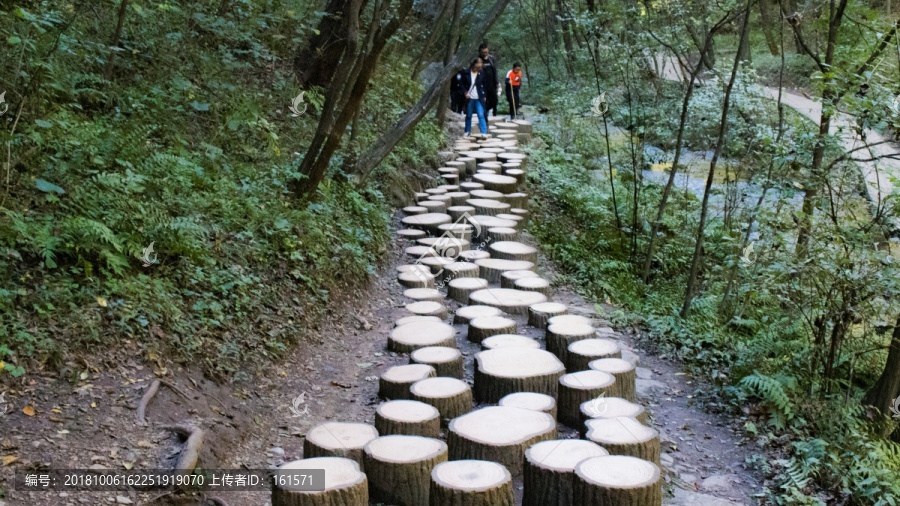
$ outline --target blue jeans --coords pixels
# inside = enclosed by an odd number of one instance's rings
[[[468,100],[465,124],[465,134],[467,135],[471,132],[472,124],[472,118],[473,110],[477,111],[480,132],[483,134],[487,134],[487,122],[485,116],[484,106],[480,100],[472,99]]]

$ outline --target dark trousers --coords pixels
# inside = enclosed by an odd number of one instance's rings
[[[515,119],[516,115],[520,113],[521,103],[519,93],[519,86],[510,86],[512,94],[507,94],[507,98],[509,106],[510,114],[511,119]]]

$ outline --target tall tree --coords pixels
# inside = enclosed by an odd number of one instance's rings
[[[771,0],[758,0],[760,15],[760,21],[761,29],[765,37],[768,49],[773,56],[779,56],[779,44],[774,32],[774,28],[782,24],[779,18],[776,17],[772,10]]]
[[[357,30],[361,11],[365,8],[368,0],[328,0],[324,10],[325,14],[321,19],[317,27],[316,33],[294,59],[294,71],[301,88],[312,86],[319,86],[326,87],[332,80],[342,60],[342,56],[355,35],[351,33],[352,25],[356,24]]]
[[[455,54],[459,39],[462,5],[462,0],[452,0],[453,6],[452,19],[447,41],[444,62],[444,66],[448,65],[452,61]],[[443,102],[439,98],[436,110],[436,118],[440,125],[445,120],[447,108],[445,99]],[[440,96],[447,97],[450,91],[450,82],[448,81],[443,85]]]
[[[900,395],[900,317],[898,317],[893,330],[886,363],[881,376],[865,395],[864,403],[873,406],[886,416],[890,415],[893,404]]]

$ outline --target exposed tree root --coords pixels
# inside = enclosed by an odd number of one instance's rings
[[[137,409],[137,413],[136,413],[139,425],[147,425],[146,417],[146,410],[150,402],[159,390],[160,385],[164,385],[168,387],[188,401],[192,401],[189,395],[169,381],[157,379],[152,382],[142,397]]]
[[[180,455],[175,467],[176,470],[193,470],[197,465],[199,458],[199,452],[203,441],[204,431],[197,427],[186,425],[168,425],[161,428],[168,430],[186,438],[185,445]]]

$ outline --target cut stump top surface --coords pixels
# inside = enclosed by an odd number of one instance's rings
[[[387,381],[395,383],[408,383],[418,381],[437,373],[432,366],[425,364],[409,364],[407,365],[399,365],[390,367],[380,376]]]
[[[560,379],[561,384],[574,389],[592,389],[608,387],[615,383],[615,378],[610,374],[605,372],[592,370],[587,370],[564,374]]]
[[[502,314],[502,311],[496,307],[480,305],[471,305],[460,308],[456,312],[456,314],[468,319],[470,321],[477,318],[498,316]]]
[[[404,225],[411,226],[434,227],[443,224],[451,222],[451,218],[448,214],[442,213],[424,213],[405,217],[401,220]]]
[[[374,439],[367,444],[364,449],[366,453],[381,462],[400,463],[407,463],[418,462],[432,458],[443,453],[447,452],[447,444],[440,440],[421,436],[409,435],[389,435]]]
[[[651,440],[659,435],[656,430],[642,424],[634,418],[621,416],[609,418],[596,418],[585,420],[586,438],[601,444],[630,444],[639,443]]]
[[[429,398],[441,398],[452,397],[470,389],[469,385],[463,381],[455,378],[447,377],[434,377],[424,379],[416,382],[410,388],[411,392],[422,397]]]
[[[608,397],[603,396],[581,403],[580,410],[587,418],[606,418],[618,416],[631,417],[635,417],[641,414],[644,410],[643,406],[618,397]]]
[[[441,463],[435,466],[432,471],[432,480],[439,485],[456,490],[475,492],[489,490],[511,480],[511,476],[506,467],[496,462],[477,460],[456,460]]]
[[[592,323],[590,319],[579,315],[566,314],[552,317],[548,321],[548,326],[554,324],[582,324],[592,326]]]
[[[340,457],[315,457],[288,462],[278,468],[278,474],[287,474],[293,471],[300,471],[312,469],[325,469],[325,490],[336,490],[360,483],[367,477],[360,470],[358,463],[354,460]],[[281,489],[301,493],[320,493],[323,491],[308,491],[294,490],[299,487],[287,485],[278,487]],[[284,483],[289,483],[294,480],[286,479]]]
[[[332,422],[327,422],[316,426],[309,431],[306,436],[307,439],[314,439],[317,446],[330,450],[356,448],[361,448],[367,443],[373,439],[378,437],[378,433],[374,426],[362,423]]]
[[[452,420],[449,425],[449,430],[463,436],[467,439],[490,445],[505,445],[520,444],[538,435],[546,433],[555,429],[557,424],[553,417],[543,412],[513,407],[489,406],[468,413]]]
[[[461,356],[461,352],[458,349],[454,348],[439,346],[429,346],[414,351],[409,355],[412,359],[418,362],[435,363],[441,363],[450,362],[457,359]]]
[[[565,368],[561,361],[553,354],[544,350],[519,347],[508,347],[478,352],[475,357],[479,370],[491,376],[511,378],[527,377],[564,372]]]
[[[509,260],[494,258],[484,258],[475,261],[476,265],[494,269],[500,269],[508,271],[529,271],[534,267],[534,263],[529,261],[517,260]]]
[[[515,326],[516,324],[515,320],[500,316],[491,316],[489,317],[481,317],[470,320],[469,325],[481,329],[502,329],[511,326]]]
[[[590,441],[574,439],[545,440],[530,447],[525,453],[525,459],[544,468],[564,472],[572,472],[581,461],[590,458],[610,455],[607,451],[597,444]]]
[[[425,321],[440,322],[442,321],[439,317],[435,316],[417,314],[415,315],[409,316],[398,319],[395,323],[395,326],[398,326],[419,321]]]
[[[556,313],[567,310],[567,306],[565,304],[554,302],[543,302],[539,303],[533,304],[529,307],[534,311],[540,313]]]
[[[514,407],[539,411],[544,411],[552,409],[556,405],[556,401],[552,396],[535,392],[516,392],[505,396],[498,401],[499,406]]]
[[[623,373],[635,369],[635,366],[630,362],[626,360],[618,358],[605,358],[592,361],[587,365],[593,370],[601,371],[609,373]]]
[[[620,346],[614,340],[602,338],[596,338],[592,339],[586,339],[574,342],[568,346],[568,352],[586,356],[602,356],[615,354],[620,351]]]
[[[438,302],[425,300],[406,304],[405,309],[417,315],[429,315],[433,313],[441,311],[444,307],[444,305]]]
[[[424,345],[435,344],[440,343],[455,336],[456,331],[452,326],[442,322],[424,321],[418,321],[395,327],[390,334],[392,339],[405,344]]]
[[[533,254],[537,252],[537,249],[517,241],[499,241],[490,245],[489,250],[509,254],[523,255],[524,254]]]
[[[496,349],[512,347],[518,347],[538,349],[540,348],[540,343],[533,339],[524,336],[513,334],[498,334],[482,340],[481,345],[485,350],[490,349]]]
[[[653,484],[660,479],[660,469],[654,463],[631,456],[609,455],[587,459],[578,464],[575,469],[576,475],[587,483],[602,487],[619,489],[626,488],[637,488]]]
[[[546,301],[546,296],[538,292],[498,288],[488,288],[490,289],[479,290],[470,294],[470,301],[476,304],[489,305],[501,308],[529,306],[535,303]]]
[[[439,416],[438,410],[434,407],[425,403],[413,400],[393,400],[382,403],[376,408],[376,412],[385,418],[393,420],[401,420],[409,422],[420,422],[430,420]]]

